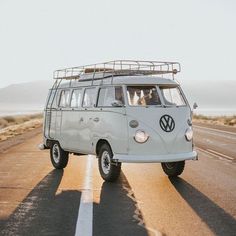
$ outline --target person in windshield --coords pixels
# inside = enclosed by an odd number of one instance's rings
[[[141,89],[139,89],[137,88],[135,92],[136,92],[136,95],[138,98],[135,105],[142,105],[142,100],[141,93]]]
[[[134,99],[135,93],[135,89],[131,87],[129,87],[127,93],[128,91],[129,99],[129,104],[134,105]]]
[[[159,95],[157,93],[156,89],[152,89],[151,92],[152,90],[151,95],[151,97],[149,101],[149,105],[161,105],[161,103]]]
[[[138,104],[144,106],[149,105],[159,105],[161,104],[160,99],[155,88],[144,88],[143,91],[144,96],[140,99],[140,104]]]
[[[161,105],[161,103],[160,98],[158,94],[155,86],[128,86],[127,91],[129,102],[130,105],[137,106],[142,106],[157,105]]]
[[[141,106],[149,105],[151,97],[150,90],[151,89],[145,88],[143,90],[143,96],[139,98],[138,103],[138,105],[143,105]]]

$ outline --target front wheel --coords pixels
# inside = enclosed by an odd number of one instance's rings
[[[58,142],[54,142],[51,146],[50,148],[50,152],[51,162],[53,166],[57,169],[62,169],[66,167],[68,162],[68,157],[69,153],[65,151],[61,148],[59,143]]]
[[[120,174],[121,168],[121,163],[114,163],[112,160],[113,155],[110,146],[107,144],[103,144],[100,150],[99,149],[98,161],[99,169],[101,177],[106,181],[111,182],[113,182],[117,180]]]
[[[171,162],[161,163],[163,171],[164,171],[166,175],[168,175],[170,177],[175,177],[181,174],[182,174],[183,171],[185,166],[185,161],[182,161],[178,162]]]

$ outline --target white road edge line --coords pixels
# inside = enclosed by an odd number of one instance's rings
[[[211,153],[208,151],[204,149],[198,148],[197,149],[207,154],[209,154],[215,157],[219,158],[219,156],[215,154]]]
[[[75,236],[92,236],[93,230],[92,228],[93,224],[93,192],[92,185],[93,177],[92,179],[93,167],[93,156],[88,154],[87,159],[87,164],[84,182],[83,184],[83,188],[81,197],[80,204],[77,221],[76,228]]]
[[[220,153],[219,154],[215,154],[211,152],[201,148],[197,147],[197,149],[207,154],[209,154],[215,157],[223,159],[223,160],[232,161],[233,159],[232,160],[219,155]]]
[[[217,129],[210,128],[196,125],[193,125],[193,129],[195,126],[197,128],[210,130],[218,132],[223,133],[234,135],[236,135],[236,133],[227,131],[225,131]]]
[[[206,149],[210,152],[212,152],[220,156],[222,156],[228,159],[233,160],[235,159],[231,157],[221,153],[215,151],[210,149]]]

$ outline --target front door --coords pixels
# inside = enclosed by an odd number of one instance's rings
[[[91,132],[92,144],[93,144],[92,148],[94,152],[96,148],[96,144],[98,140],[103,139],[108,141],[112,149],[113,153],[124,154],[128,152],[128,141],[127,137],[128,135],[127,124],[126,109],[124,105],[124,97],[123,88],[120,86],[105,86],[99,89],[97,105],[94,112],[90,114],[90,125],[92,133]]]

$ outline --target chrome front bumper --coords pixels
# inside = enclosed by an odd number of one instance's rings
[[[160,155],[130,155],[118,154],[114,154],[113,159],[113,160],[118,162],[135,163],[153,163],[170,162],[174,162],[186,160],[196,160],[198,159],[198,155],[196,151],[191,151],[193,152],[183,153],[174,154]]]

